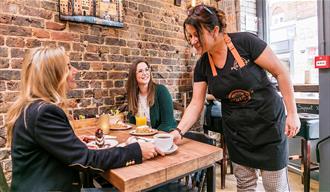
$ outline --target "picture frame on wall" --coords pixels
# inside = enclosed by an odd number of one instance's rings
[[[123,27],[123,4],[122,0],[58,0],[59,4],[59,14],[60,20],[64,20],[76,22],[95,24],[114,27]]]

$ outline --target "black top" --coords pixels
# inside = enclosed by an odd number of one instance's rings
[[[12,156],[13,170],[11,191],[80,191],[79,170],[86,171],[103,172],[108,169],[122,167],[130,164],[142,162],[142,156],[140,147],[137,143],[129,145],[125,147],[115,147],[110,149],[98,150],[91,150],[75,135],[63,110],[55,105],[39,101],[30,105],[26,112],[26,118],[24,123],[23,112],[16,122],[13,131]]]
[[[256,64],[254,62],[266,48],[267,44],[251,33],[245,32],[228,34],[245,64],[241,69],[228,48],[226,63],[222,69],[216,68],[218,76],[213,77],[207,54],[203,54],[197,63],[194,72],[194,78],[195,82],[207,82],[209,91],[218,99],[221,99],[223,120],[222,123],[230,157],[232,161],[242,165],[265,170],[278,170],[284,168],[287,164],[287,140],[284,133],[285,121],[285,112],[283,102],[276,89],[271,83],[267,76],[266,71]]]

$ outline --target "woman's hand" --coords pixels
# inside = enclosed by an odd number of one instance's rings
[[[159,154],[162,156],[166,155],[160,150],[156,147],[155,146],[153,143],[142,142],[138,142],[140,146],[142,152],[142,156],[143,160],[146,160],[151,159],[155,157]]]
[[[297,113],[293,113],[295,114],[288,114],[286,120],[285,130],[285,134],[290,138],[294,136],[299,132],[301,123],[300,122],[299,117]]]
[[[180,144],[182,141],[182,137],[178,131],[176,130],[174,130],[169,133],[173,136],[173,140],[175,144]]]

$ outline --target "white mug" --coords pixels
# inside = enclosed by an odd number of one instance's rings
[[[173,136],[170,134],[162,133],[160,134],[156,134],[154,137],[154,142],[155,146],[161,150],[161,151],[165,152],[170,150],[173,145]]]

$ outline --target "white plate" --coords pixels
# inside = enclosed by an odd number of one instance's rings
[[[170,154],[174,152],[178,149],[178,146],[174,144],[173,144],[171,148],[167,151],[165,151],[163,152],[167,155]]]
[[[129,132],[131,135],[140,136],[148,136],[156,134],[158,131],[159,130],[153,129],[152,128],[152,132],[144,133],[137,133],[136,130],[133,130]]]
[[[79,136],[79,138],[84,139],[85,137],[90,140],[95,140],[95,135],[81,135],[83,136]],[[118,137],[116,136],[108,135],[104,135],[104,138],[107,139],[115,139]]]
[[[118,146],[118,141],[113,139],[105,139],[105,145],[101,148],[100,148],[96,145],[95,141],[92,141],[86,144],[89,149],[105,149],[115,147],[117,144]]]
[[[133,126],[123,123],[118,123],[119,126],[122,126],[118,128],[112,127],[111,126],[115,126],[114,125],[110,125],[110,126],[110,130],[125,130],[133,128],[131,127]]]

